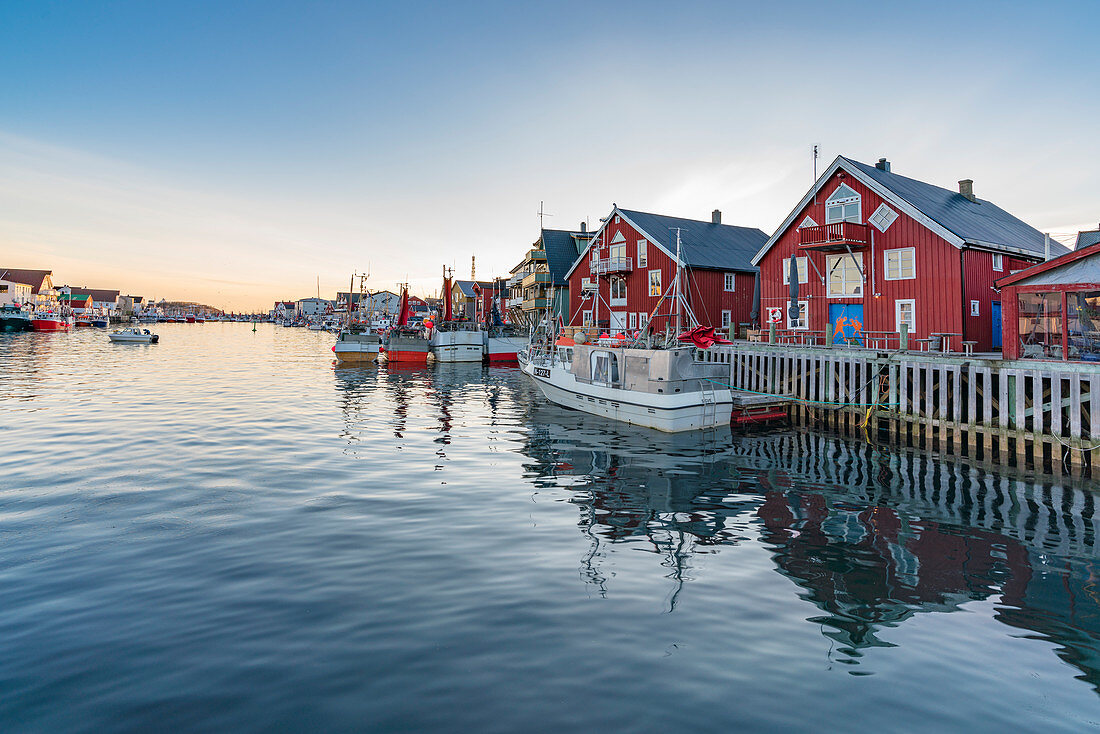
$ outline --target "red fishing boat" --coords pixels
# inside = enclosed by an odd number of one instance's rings
[[[35,314],[31,321],[33,330],[41,332],[48,331],[67,331],[73,326],[74,320],[72,316],[58,312],[40,312]]]
[[[414,364],[426,365],[429,348],[429,341],[425,337],[422,329],[409,327],[408,322],[410,314],[407,285],[402,292],[400,309],[395,326],[391,331],[387,340],[384,352],[388,363]]]

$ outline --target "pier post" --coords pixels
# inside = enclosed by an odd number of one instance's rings
[[[908,328],[908,324],[903,322],[901,325],[900,334],[899,347],[901,351],[908,351],[909,337]]]
[[[774,321],[769,324],[769,344],[775,344],[776,340],[776,325]]]
[[[833,328],[832,324],[827,324],[825,331],[825,342],[824,346],[830,349],[833,345]]]

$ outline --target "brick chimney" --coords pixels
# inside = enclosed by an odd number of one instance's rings
[[[973,192],[973,180],[969,179],[959,180],[959,193],[974,203],[976,198]]]
[[[721,210],[715,209],[712,213],[712,224],[721,224]]]
[[[883,171],[887,172],[891,172],[890,162],[885,158],[880,158],[876,164],[876,168]]]

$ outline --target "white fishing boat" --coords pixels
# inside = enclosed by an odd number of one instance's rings
[[[669,297],[674,307],[675,326],[656,347],[650,336],[627,339],[602,339],[590,346],[584,331],[571,338],[544,339],[529,346],[523,371],[534,379],[541,392],[553,403],[600,416],[668,432],[695,430],[730,425],[733,408],[733,394],[728,385],[729,363],[706,358],[698,342],[682,343],[686,337],[695,338],[699,330],[680,335],[681,316],[686,316],[689,324],[695,325],[695,318],[680,292],[680,275],[677,271],[670,293],[663,294],[654,311]],[[709,346],[713,337],[713,329],[704,330],[702,344]],[[677,258],[679,262],[679,235],[677,231]]]
[[[484,356],[485,342],[485,334],[479,323],[465,321],[444,321],[433,328],[429,344],[431,351],[438,362],[481,362]]]
[[[514,362],[519,361],[519,353],[527,348],[529,338],[527,334],[521,330],[506,326],[490,327],[485,333],[485,353],[489,362]]]
[[[142,329],[134,327],[119,330],[109,334],[109,340],[114,343],[135,343],[154,344],[159,342],[159,335],[152,333],[147,329]]]
[[[727,364],[695,360],[695,345],[658,349],[560,343],[551,350],[532,356],[523,369],[531,377],[548,400],[562,406],[629,423],[668,432],[693,430],[729,425],[733,407],[732,391],[726,386],[729,368]]]

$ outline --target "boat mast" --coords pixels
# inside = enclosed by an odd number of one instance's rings
[[[674,296],[676,308],[675,321],[675,331],[677,335],[680,333],[681,325],[681,303],[680,280],[681,246],[680,228],[676,228],[676,268],[674,280]]]

